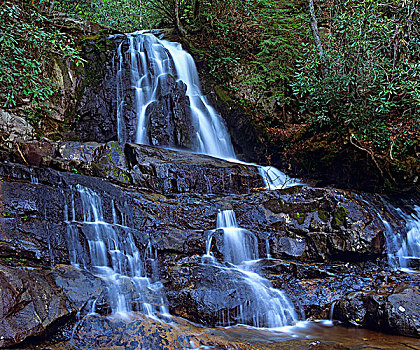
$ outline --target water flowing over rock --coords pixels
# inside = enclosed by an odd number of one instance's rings
[[[91,267],[95,275],[99,277],[107,283],[111,310],[113,314],[120,314],[124,316],[130,311],[141,311],[147,315],[152,315],[159,311],[163,313],[167,313],[161,292],[162,286],[159,281],[153,282],[146,272],[146,258],[149,264],[154,264],[152,249],[148,247],[142,252],[137,248],[131,230],[128,226],[127,210],[121,210],[117,215],[117,208],[112,201],[112,222],[106,222],[104,217],[101,198],[98,194],[85,186],[77,185],[76,192],[80,197],[83,215],[82,220],[77,220],[75,207],[75,193],[71,192],[71,201],[70,206],[66,204],[64,216],[68,225],[67,232],[67,241],[71,263],[76,266]],[[86,249],[80,244],[81,236],[87,240]],[[70,219],[67,211],[71,212],[72,218]],[[89,254],[89,266],[87,260],[87,254]]]
[[[191,56],[181,48],[180,44],[159,40],[154,35],[147,33],[133,33],[123,37],[118,37],[117,60],[117,121],[119,140],[159,146],[184,148],[224,158],[234,158],[234,152],[230,142],[230,137],[221,119],[207,102],[201,91],[195,64]],[[130,72],[131,82],[130,90],[125,82],[127,73]]]
[[[293,305],[284,292],[273,288],[269,281],[247,268],[247,263],[252,259],[258,259],[258,246],[257,237],[247,230],[239,228],[233,211],[228,210],[217,213],[217,230],[213,232],[208,232],[210,239],[207,240],[206,254],[202,257],[203,263],[199,264],[189,261],[190,269],[196,270],[190,275],[202,277],[189,279],[187,283],[182,283],[182,269],[177,266],[169,272],[178,276],[181,282],[177,282],[177,278],[172,278],[174,290],[182,288],[178,293],[169,293],[170,304],[180,316],[188,316],[199,322],[203,322],[210,325],[229,325],[239,323],[249,324],[258,327],[281,327],[287,324],[294,324],[297,320],[297,315]],[[208,259],[212,256],[211,249],[212,241],[211,236],[217,231],[221,231],[224,238],[223,249],[223,259],[227,266],[217,263],[215,259]],[[211,310],[210,314],[206,315],[207,310]],[[188,309],[184,305],[189,305]]]
[[[420,206],[416,205],[415,204],[413,213],[410,215],[404,215],[407,230],[406,237],[402,239],[401,248],[397,251],[397,255],[399,262],[400,267],[405,269],[410,268],[420,268]]]

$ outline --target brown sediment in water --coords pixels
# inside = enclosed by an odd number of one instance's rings
[[[330,325],[325,322],[305,322],[293,327],[284,327],[278,330],[255,328],[240,325],[232,327],[205,328],[191,323],[184,319],[173,317],[168,318],[168,322],[138,314],[134,314],[127,320],[110,317],[93,316],[87,319],[76,328],[73,341],[48,346],[48,349],[60,350],[77,348],[84,349],[136,349],[149,350],[214,349],[237,350],[363,350],[373,349],[380,350],[405,350],[420,349],[420,339],[385,334],[357,328],[348,328],[338,325]],[[45,346],[33,348],[45,349]]]

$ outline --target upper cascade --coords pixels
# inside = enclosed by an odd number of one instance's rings
[[[210,105],[201,90],[199,79],[195,63],[191,55],[181,48],[181,44],[160,40],[150,33],[134,32],[126,36],[128,43],[123,41],[118,45],[116,58],[113,63],[116,67],[117,85],[117,127],[119,141],[123,142],[130,141],[136,143],[169,147],[186,148],[198,153],[202,153],[225,159],[236,159],[228,131],[221,118]],[[124,83],[126,70],[130,70],[130,92]],[[135,115],[135,119],[131,114],[131,107]]]
[[[181,44],[158,39],[152,33],[140,32],[126,34],[117,44],[117,50],[114,59],[114,66],[117,86],[116,93],[117,133],[119,142],[132,142],[140,144],[186,149],[239,163],[235,154],[228,131],[221,117],[208,102],[201,90],[197,69],[192,56],[182,48]],[[285,174],[272,166],[258,166],[261,175],[268,189],[278,189],[301,184],[298,180],[290,178]]]

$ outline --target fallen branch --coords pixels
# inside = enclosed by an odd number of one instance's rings
[[[382,177],[384,178],[385,177],[383,172],[378,163],[374,155],[372,150],[369,149],[357,144],[354,141],[353,143],[353,139],[358,140],[352,132],[350,138],[350,143],[357,148],[368,153],[371,157],[376,166],[380,172]]]
[[[16,142],[14,142],[15,145],[19,154],[23,160],[26,165],[29,165],[24,156],[22,152],[18,143]]]
[[[361,146],[363,145],[357,144],[352,140],[354,140],[358,141],[356,137],[352,132],[350,135],[350,139],[349,139],[351,144],[360,150],[367,152],[371,157],[373,161],[380,173],[383,179],[384,178],[385,179],[386,178],[382,169],[379,165],[373,151],[371,149]],[[394,183],[396,182],[394,178],[390,173],[388,169],[386,169],[389,177]]]

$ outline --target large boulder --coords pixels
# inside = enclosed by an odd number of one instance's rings
[[[57,325],[76,312],[76,311],[68,301],[63,291],[58,288],[51,273],[43,270],[27,270],[0,265],[0,347],[5,347],[20,343],[29,337],[39,336],[45,333],[47,329]]]
[[[167,296],[170,309],[173,314],[180,316],[199,323],[211,326],[225,326],[239,323],[243,323],[258,326],[273,326],[271,317],[271,313],[278,313],[279,317],[284,317],[284,324],[293,324],[295,311],[287,301],[287,296],[280,291],[274,290],[268,281],[249,271],[215,264],[201,263],[198,257],[175,263],[166,261],[167,267],[163,277],[166,282]]]
[[[420,337],[420,292],[418,287],[411,285],[399,284],[392,288],[386,288],[379,291],[381,292],[374,291],[370,292],[360,291],[350,293],[338,302],[334,310],[334,317],[350,325],[362,327],[415,337]]]
[[[91,304],[102,296],[106,294],[106,285],[102,280],[83,270],[67,265],[59,265],[53,269],[39,268],[35,266],[26,265],[26,259],[21,258],[10,260],[10,266],[0,265],[0,347],[15,345],[34,337],[39,337],[54,332],[66,322],[74,320],[74,316],[78,312],[83,316],[91,311]]]

